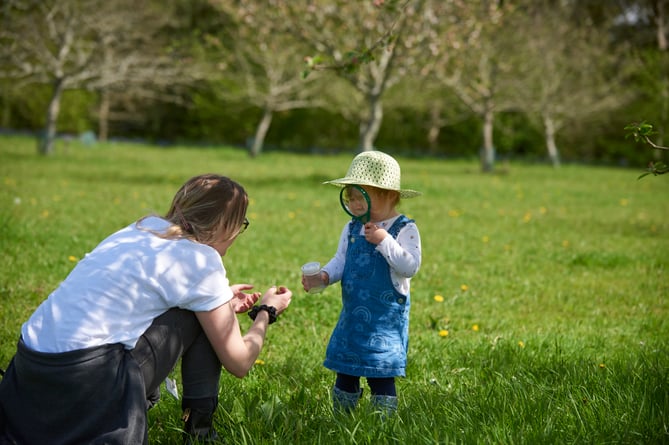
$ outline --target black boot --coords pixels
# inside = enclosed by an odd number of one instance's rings
[[[184,444],[189,445],[204,443],[213,443],[218,442],[218,437],[217,433],[213,427],[213,418],[218,402],[217,398],[193,399],[183,399],[182,403],[183,413],[183,420],[185,421],[184,434]]]

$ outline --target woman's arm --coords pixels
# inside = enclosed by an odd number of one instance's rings
[[[269,322],[269,313],[260,310],[255,320],[245,335],[242,335],[233,305],[229,302],[210,311],[202,312],[196,312],[197,317],[224,368],[232,374],[240,378],[244,377],[253,366],[263,346]],[[276,307],[277,315],[282,313],[289,306],[293,292],[283,287],[278,290],[274,286],[266,292],[260,304]]]

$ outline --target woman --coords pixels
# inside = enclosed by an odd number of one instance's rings
[[[147,411],[159,398],[160,386],[181,357],[185,440],[215,438],[212,420],[216,408],[221,366],[240,379],[247,374],[261,351],[268,326],[290,305],[292,292],[284,287],[268,289],[262,297],[260,306],[253,306],[261,297],[259,292],[243,293],[253,287],[246,284],[230,285],[221,258],[234,241],[249,225],[245,216],[249,200],[243,187],[226,177],[208,174],[191,178],[177,192],[165,217],[148,216],[111,235],[81,260],[66,279],[37,309],[22,327],[16,353],[0,385],[0,443],[36,444],[109,443],[148,443]],[[246,334],[242,334],[236,314],[250,310],[253,322]]]

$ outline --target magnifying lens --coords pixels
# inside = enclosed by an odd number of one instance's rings
[[[370,221],[371,201],[366,191],[361,187],[357,185],[348,185],[340,191],[340,202],[342,207],[350,216],[364,224]]]

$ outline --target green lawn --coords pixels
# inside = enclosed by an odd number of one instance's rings
[[[324,444],[407,444],[669,443],[669,177],[639,177],[638,170],[567,165],[558,170],[543,165],[501,164],[498,174],[481,175],[476,162],[400,158],[403,186],[423,191],[423,197],[402,201],[401,210],[416,220],[422,236],[423,264],[412,284],[411,338],[407,378],[398,381],[400,403],[397,415],[383,423],[363,405],[351,418],[333,418],[328,395],[334,376],[320,364],[340,307],[338,284],[313,297],[300,289],[300,265],[308,261],[327,262],[334,252],[346,217],[338,203],[338,189],[321,182],[344,175],[354,153],[324,157],[271,152],[251,160],[243,150],[229,148],[153,147],[135,144],[99,144],[88,148],[77,141],[60,142],[54,157],[38,158],[34,140],[18,137],[0,137],[0,368],[8,366],[21,324],[77,262],[105,236],[149,212],[165,213],[174,192],[189,176],[210,171],[227,175],[244,185],[251,198],[249,230],[235,242],[223,261],[233,282],[250,282],[261,290],[278,283],[294,290],[293,304],[271,329],[260,361],[243,381],[224,374],[216,427],[230,443]],[[163,401],[149,413],[151,443],[180,443],[180,406],[165,391]]]

